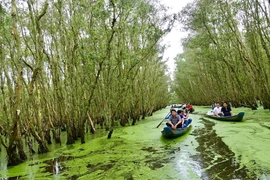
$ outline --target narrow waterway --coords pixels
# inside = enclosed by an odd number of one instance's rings
[[[259,122],[247,114],[246,121],[238,123],[218,122],[214,120],[206,119],[202,118],[202,115],[193,114],[190,116],[193,120],[192,127],[186,135],[175,139],[166,139],[161,136],[161,131],[164,124],[157,128],[156,127],[168,112],[169,108],[154,113],[154,115],[138,122],[136,126],[131,126],[123,128],[120,127],[115,129],[111,139],[107,139],[105,131],[98,135],[94,135],[88,134],[86,143],[82,145],[79,142],[73,145],[68,146],[64,145],[51,145],[49,153],[41,155],[34,155],[27,161],[15,167],[7,167],[5,149],[1,149],[0,175],[1,179],[9,180],[14,179],[117,179],[121,180],[152,179],[194,180],[199,179],[207,180],[256,179],[270,179],[269,148],[266,144],[270,144],[268,124],[268,121],[262,118]],[[197,112],[205,112],[207,109],[197,107]],[[261,110],[260,113],[265,112]]]

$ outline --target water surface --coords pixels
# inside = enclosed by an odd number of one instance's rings
[[[99,179],[124,179],[128,180],[139,179],[177,179],[181,180],[192,179],[202,179],[206,180],[221,179],[269,179],[270,159],[269,146],[270,142],[269,135],[270,130],[267,128],[270,124],[263,118],[259,121],[254,119],[252,114],[247,113],[244,122],[236,123],[220,122],[208,119],[203,119],[201,115],[195,114],[190,116],[193,120],[192,127],[186,135],[175,139],[166,139],[161,136],[162,124],[160,128],[156,128],[160,121],[165,117],[169,110],[168,108],[157,112],[152,116],[138,122],[137,125],[123,128],[120,127],[115,129],[110,140],[104,135],[99,136],[88,134],[86,143],[81,145],[79,141],[73,145],[50,145],[50,152],[42,155],[35,155],[29,158],[29,160],[17,166],[7,168],[5,162],[5,149],[1,150],[1,166],[0,177],[3,179]],[[196,107],[196,111],[200,113],[207,112],[208,108]],[[251,112],[268,116],[268,112],[261,110]],[[248,111],[248,109],[236,109],[233,111]]]

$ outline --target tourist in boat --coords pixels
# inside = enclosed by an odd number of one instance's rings
[[[212,105],[212,109],[213,111],[216,106],[216,103],[215,103],[213,104]]]
[[[178,110],[177,113],[180,117],[182,122],[182,128],[186,128],[184,127],[188,126],[189,121],[190,121],[192,120],[188,118],[189,114],[189,111],[185,114],[183,110]]]
[[[184,109],[186,109],[187,105],[186,103],[184,104],[183,104],[181,108]]]
[[[216,106],[213,111],[213,115],[216,116],[221,117],[219,116],[223,116],[223,114],[221,110],[222,110],[222,108],[219,103],[215,103],[216,105]]]
[[[186,108],[186,113],[190,113],[194,112],[194,108],[193,108],[192,104],[188,104]]]
[[[225,101],[223,104],[223,107],[221,109],[222,115],[225,116],[233,116],[232,110],[231,109]]]
[[[184,115],[184,111],[182,110],[178,110],[177,113],[181,118],[183,120],[187,119],[189,115],[189,112],[185,114]]]
[[[170,112],[165,118],[167,120],[171,117],[172,113],[171,115],[171,111],[173,108],[172,109],[171,107]]]
[[[172,129],[181,128],[183,123],[185,122],[182,122],[181,118],[177,113],[175,109],[171,109],[171,115],[167,123],[165,124],[168,126],[172,128]]]
[[[216,107],[216,103],[213,103],[211,106],[211,110],[207,112],[207,115],[214,116],[214,108]]]

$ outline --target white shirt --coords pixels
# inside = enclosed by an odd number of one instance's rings
[[[218,113],[216,114],[221,113],[221,111],[222,107],[215,107],[213,111],[215,112],[213,113]]]

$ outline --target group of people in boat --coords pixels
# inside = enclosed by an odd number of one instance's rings
[[[219,102],[215,103],[212,106],[212,110],[213,116],[221,117],[222,116],[233,116],[232,110],[231,109],[226,102],[224,102],[222,108]]]
[[[183,109],[187,114],[188,110],[190,113],[194,112],[194,109],[192,105],[193,104],[187,103],[183,104],[174,104],[170,107],[173,108],[179,108]]]
[[[190,113],[194,112],[194,109],[192,105],[190,104],[183,104],[182,107],[183,111],[184,109],[186,113],[190,112]]]
[[[172,128],[172,129],[183,128],[185,125],[185,121],[186,123],[188,118],[189,112],[189,110],[185,115],[184,110],[177,110],[176,112],[176,110],[172,108],[170,111],[170,115],[165,119],[168,119],[168,122],[165,124],[168,126]]]
[[[187,122],[190,111],[188,110],[193,109],[192,105],[191,107],[187,107],[189,106],[185,104],[182,107],[182,109],[177,110],[171,107],[170,114],[165,118],[169,121],[165,124],[168,126],[172,128],[173,129],[181,128],[185,127],[185,122]],[[211,115],[219,117],[226,116],[233,116],[232,110],[229,105],[225,102],[221,106],[219,102],[212,104],[212,106]]]

